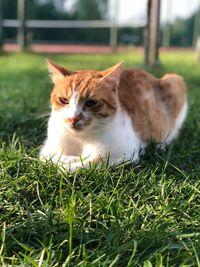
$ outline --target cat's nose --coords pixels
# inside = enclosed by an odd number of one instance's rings
[[[72,123],[73,124],[77,123],[80,119],[80,117],[70,117],[72,118],[68,118],[68,122]]]

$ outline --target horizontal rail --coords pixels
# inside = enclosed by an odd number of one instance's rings
[[[111,28],[114,26],[113,25],[112,21],[104,20],[54,20],[26,20],[24,25],[28,28]],[[146,24],[146,22],[141,20],[142,21],[138,20],[139,21],[134,21],[134,23],[129,23],[117,25],[117,28],[134,27],[144,27]],[[20,20],[14,20],[7,19],[3,20],[3,27],[10,27],[17,28],[21,26],[21,24]]]

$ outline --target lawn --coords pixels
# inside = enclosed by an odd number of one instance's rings
[[[46,135],[46,125],[50,109],[49,102],[49,96],[51,89],[51,82],[48,74],[44,55],[26,54],[0,54],[0,211],[0,266],[120,266],[141,266],[145,267],[158,266],[200,266],[200,108],[200,65],[195,60],[193,52],[164,52],[161,56],[162,65],[155,68],[150,71],[159,77],[168,72],[176,72],[184,76],[188,87],[189,107],[188,117],[178,140],[164,151],[157,150],[152,143],[137,165],[132,166],[123,164],[111,169],[105,166],[98,170],[79,170],[74,175],[60,172],[54,165],[41,163],[38,159],[38,153],[40,146]],[[101,69],[111,66],[120,61],[124,61],[125,67],[143,68],[142,53],[131,53],[107,55],[53,55],[49,57],[71,69]]]

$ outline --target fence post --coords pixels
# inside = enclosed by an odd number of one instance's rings
[[[193,47],[197,46],[196,45],[197,40],[199,35],[200,35],[199,27],[200,19],[200,2],[199,0],[198,7],[198,8],[194,17],[194,21],[193,34]]]
[[[112,25],[110,31],[110,46],[111,46],[113,50],[115,50],[117,46],[118,32],[118,27],[117,22],[119,7],[119,0],[115,0],[114,3],[113,11],[114,9],[114,11],[112,19]]]
[[[0,0],[0,49],[2,49],[3,45],[3,0]]]
[[[148,17],[146,30],[145,37],[145,64],[148,66],[152,66],[158,63],[159,61],[159,34],[160,14],[160,0],[148,0],[148,4],[147,17]]]
[[[18,29],[18,33],[17,37],[19,46],[22,51],[26,49],[26,36],[25,19],[25,0],[18,0],[18,6],[17,10],[18,8],[17,16],[18,14],[18,19],[20,22],[19,28]]]

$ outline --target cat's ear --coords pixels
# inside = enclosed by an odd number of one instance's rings
[[[112,67],[105,70],[101,72],[102,77],[101,80],[104,81],[111,83],[116,86],[119,84],[120,77],[122,70],[122,62],[121,62],[117,64]]]
[[[54,83],[58,80],[64,77],[65,76],[72,74],[73,72],[57,64],[56,63],[49,59],[47,59],[47,63],[50,75],[52,79],[53,83]]]

